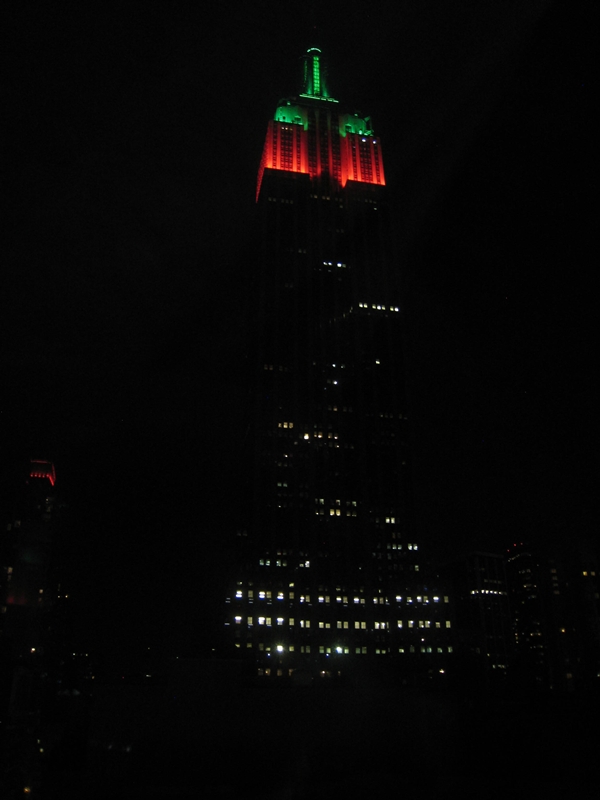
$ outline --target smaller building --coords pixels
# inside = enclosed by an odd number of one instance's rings
[[[544,690],[570,691],[595,688],[600,682],[600,607],[598,557],[596,545],[589,541],[573,539],[559,547],[535,548],[526,543],[515,543],[507,550],[507,570],[511,599],[515,654],[512,671],[516,681],[524,687],[534,687]]]
[[[501,555],[482,552],[471,552],[444,565],[440,570],[441,577],[448,583],[453,600],[455,613],[455,633],[457,669],[465,679],[475,673],[483,677],[492,674],[505,677],[512,657],[513,641],[508,587],[504,560]]]

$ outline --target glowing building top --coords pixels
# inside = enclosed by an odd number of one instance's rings
[[[374,135],[369,117],[341,110],[339,101],[330,96],[323,67],[321,50],[312,46],[303,57],[303,78],[302,91],[298,96],[284,99],[279,102],[273,119],[269,124],[258,177],[257,194],[258,199],[265,169],[308,174],[311,179],[329,180],[333,190],[344,187],[348,181],[385,185],[380,139]]]
[[[51,485],[54,486],[56,479],[56,474],[54,465],[52,462],[43,460],[36,460],[32,459],[30,462],[29,477],[32,478],[41,478],[49,480]]]

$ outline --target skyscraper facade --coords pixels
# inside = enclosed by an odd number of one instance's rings
[[[368,117],[346,109],[329,93],[320,50],[311,47],[303,58],[303,91],[280,102],[268,127],[257,184],[257,259],[253,292],[252,387],[248,477],[248,523],[239,533],[238,561],[228,600],[226,626],[238,648],[251,651],[263,672],[283,674],[303,663],[334,670],[357,657],[447,652],[448,604],[423,585],[419,550],[411,524],[398,265],[393,252],[381,143]]]

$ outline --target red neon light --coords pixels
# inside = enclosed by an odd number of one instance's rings
[[[313,148],[313,158],[309,160],[309,132],[300,125],[271,120],[269,123],[258,176],[257,199],[259,194],[264,170],[269,169],[308,174],[315,180],[326,174],[343,188],[348,180],[378,185],[386,185],[379,137],[349,133],[343,136],[337,133],[329,133],[326,151],[317,146]],[[336,146],[332,145],[334,136],[336,137]],[[317,133],[317,139],[326,133]]]
[[[41,478],[45,478],[49,480],[52,486],[54,486],[56,481],[56,475],[53,463],[48,461],[34,460],[32,459],[30,463],[30,468],[29,477]]]

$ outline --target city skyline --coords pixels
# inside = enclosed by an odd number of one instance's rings
[[[15,11],[11,112],[14,133],[6,191],[10,191],[3,325],[3,433],[6,477],[16,460],[38,454],[55,462],[62,487],[73,508],[72,570],[94,624],[107,642],[124,606],[127,635],[142,625],[145,638],[156,629],[135,606],[142,595],[167,628],[168,615],[195,595],[197,576],[189,564],[200,564],[205,604],[215,603],[210,562],[220,554],[221,508],[228,507],[237,456],[244,294],[244,246],[255,195],[257,161],[272,97],[284,96],[295,77],[295,57],[307,44],[305,31],[291,26],[283,8],[264,26],[267,3],[234,19],[229,35],[208,48],[207,34],[227,21],[156,13],[94,20],[85,13],[28,20]],[[562,42],[561,29],[583,31],[577,19],[564,20],[554,5],[511,21],[499,11],[449,12],[428,15],[410,3],[395,11],[384,7],[365,24],[359,3],[338,19],[334,7],[324,20],[338,94],[370,109],[387,146],[385,164],[399,239],[407,265],[408,362],[417,509],[423,531],[441,554],[480,540],[497,550],[519,530],[541,539],[592,526],[591,371],[585,368],[586,342],[592,341],[594,283],[587,258],[585,185],[588,51],[585,37]],[[93,605],[106,579],[117,588],[102,612]],[[175,589],[160,601],[154,592],[166,571]],[[225,233],[233,217],[242,225],[235,242]],[[156,543],[174,525],[172,550]],[[183,623],[178,641],[187,642],[191,630]],[[237,87],[235,112],[226,85]],[[217,135],[213,120],[228,120]]]

